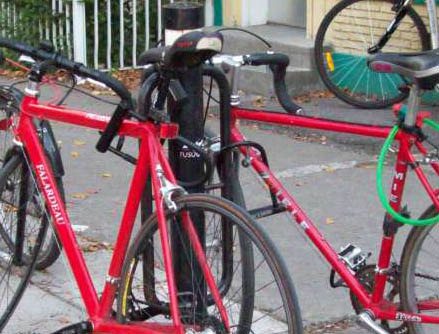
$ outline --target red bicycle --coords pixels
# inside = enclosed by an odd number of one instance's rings
[[[439,148],[429,140],[422,127],[427,124],[439,131],[438,125],[429,120],[429,114],[418,112],[420,91],[431,90],[439,80],[439,58],[433,51],[413,55],[379,54],[370,60],[370,66],[376,71],[401,74],[414,80],[407,108],[400,105],[393,107],[399,119],[395,128],[345,122],[300,115],[301,108],[290,101],[286,91],[284,79],[289,60],[287,56],[273,52],[240,56],[219,55],[213,58],[213,64],[219,64],[231,74],[232,90],[228,90],[227,80],[222,71],[210,65],[205,67],[203,74],[217,83],[220,93],[221,112],[220,116],[221,136],[220,163],[222,154],[232,151],[239,151],[243,158],[243,165],[254,169],[268,187],[272,202],[270,206],[249,210],[253,217],[260,218],[283,212],[289,213],[293,221],[298,224],[309,239],[323,255],[333,268],[330,277],[331,287],[345,286],[350,289],[354,308],[358,315],[359,323],[368,330],[377,333],[402,333],[410,331],[414,333],[437,332],[437,326],[427,326],[439,323],[439,304],[437,284],[439,280],[438,270],[433,257],[437,254],[439,236],[437,226],[439,206],[438,190],[428,181],[422,165],[431,166],[435,174],[439,174]],[[260,144],[246,139],[238,128],[237,120],[245,120],[332,131],[386,139],[386,150],[392,140],[396,140],[398,148],[387,213],[384,220],[382,242],[377,264],[373,266],[366,263],[368,255],[350,243],[340,253],[334,250],[304,211],[275,176],[268,166],[267,154]],[[280,103],[288,113],[247,109],[240,108],[238,88],[239,70],[244,65],[268,65],[273,72],[276,95]],[[409,170],[413,170],[433,203],[418,220],[408,218],[408,212],[401,207],[406,178]],[[391,256],[395,238],[401,222],[415,225],[407,238],[400,264],[392,263]],[[240,187],[237,172],[230,177],[224,176],[221,181],[223,185],[235,183],[235,189]],[[415,149],[420,153],[421,158],[411,152]],[[431,144],[431,149],[427,150],[426,143]]]
[[[29,281],[49,220],[53,224],[65,252],[89,317],[86,321],[65,328],[54,333],[145,333],[149,334],[170,333],[238,333],[279,332],[302,333],[300,314],[294,290],[284,265],[266,234],[248,214],[232,202],[204,194],[186,194],[175,178],[162,148],[161,141],[175,139],[178,133],[177,125],[166,121],[153,121],[134,111],[131,95],[123,85],[108,75],[63,58],[58,54],[1,38],[0,46],[28,55],[40,61],[32,67],[20,111],[5,121],[14,134],[14,145],[0,173],[1,215],[11,226],[10,231],[0,227],[0,308],[1,312],[0,325],[2,330],[13,312]],[[111,151],[136,165],[103,292],[99,296],[92,282],[54,178],[51,166],[34,123],[35,119],[53,120],[103,131],[96,148],[101,152]],[[83,77],[88,77],[105,84],[122,99],[111,117],[55,106],[38,104],[40,82],[50,67],[61,68]],[[180,37],[172,47],[163,50],[170,80],[172,71],[183,71],[186,66],[196,65],[218,52],[222,44],[221,35],[196,32]],[[41,206],[48,219],[34,225],[38,238],[31,238],[26,234],[28,222],[15,212],[27,212],[20,207],[28,202],[21,196],[15,196],[17,190],[28,185],[13,182],[15,174],[26,175],[40,193]],[[141,199],[148,177],[151,181],[156,211],[144,221],[140,230],[129,248],[130,238]],[[140,144],[138,157],[133,157],[110,145],[116,135],[138,139]],[[154,107],[163,106],[168,91],[165,85]],[[21,162],[17,165],[11,164],[16,158]]]

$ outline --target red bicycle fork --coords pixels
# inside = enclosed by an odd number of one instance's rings
[[[177,183],[158,139],[161,133],[171,136],[176,132],[171,125],[163,125],[158,128],[150,123],[141,123],[124,119],[119,134],[141,139],[139,154],[130,187],[107,277],[101,299],[98,296],[79,246],[69,218],[56,185],[50,165],[46,157],[33,121],[34,117],[63,122],[103,130],[109,122],[109,117],[56,107],[39,105],[36,98],[25,96],[22,103],[18,126],[13,126],[16,142],[24,146],[31,165],[34,169],[36,179],[46,201],[56,231],[62,244],[86,309],[94,328],[94,332],[101,332],[119,334],[160,334],[174,332],[184,334],[185,326],[181,322],[178,306],[178,298],[173,269],[170,245],[161,191],[162,185],[157,174],[158,166],[162,168],[164,177],[172,183]],[[151,175],[157,215],[168,283],[171,315],[173,320],[173,325],[156,323],[140,323],[120,324],[111,318],[112,308],[122,273],[122,269],[139,206],[148,175]],[[226,328],[230,328],[228,318],[213,276],[208,266],[203,247],[189,217],[184,217],[183,226],[190,238],[191,243]]]

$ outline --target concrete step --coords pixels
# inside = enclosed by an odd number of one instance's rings
[[[259,35],[272,44],[273,50],[284,53],[290,56],[290,65],[295,67],[310,68],[313,66],[313,52],[314,42],[306,37],[305,29],[279,25],[268,24],[268,25],[253,26],[244,28]],[[264,44],[254,37],[245,33],[237,31],[223,31],[225,37],[224,52],[231,54],[238,54],[254,52],[263,52],[267,49]]]
[[[239,85],[240,89],[246,93],[263,95],[268,97],[275,96],[273,84],[273,76],[268,67],[244,67],[241,71]],[[308,68],[295,67],[289,66],[287,70],[287,74],[285,79],[289,95],[294,96],[300,95],[315,90],[323,89],[323,85],[316,71]]]
[[[286,80],[287,86],[290,94],[295,95],[301,94],[311,90],[322,89],[323,85],[320,80],[315,68],[313,56],[314,41],[306,38],[306,34],[305,29],[273,24],[247,27],[246,29],[259,35],[271,43],[274,51],[285,53],[290,57],[290,65],[288,69]],[[259,94],[268,96],[273,94],[272,76],[270,71],[263,67],[245,67],[242,71],[240,85],[244,91],[255,94]],[[229,54],[241,54],[259,52],[263,52],[267,50],[265,45],[259,40],[252,36],[242,32],[236,31],[224,31],[225,42],[223,52]]]

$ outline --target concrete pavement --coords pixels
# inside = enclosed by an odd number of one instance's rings
[[[368,263],[375,263],[380,236],[383,212],[376,196],[374,163],[381,141],[365,138],[307,130],[285,129],[263,125],[248,124],[241,128],[249,139],[262,143],[267,150],[271,167],[331,243],[337,249],[351,242],[365,250],[374,252]],[[57,139],[61,142],[62,154],[66,169],[64,181],[70,215],[74,224],[87,225],[88,229],[80,234],[82,242],[113,243],[125,201],[132,168],[110,153],[103,155],[94,150],[98,137],[97,132],[55,123],[54,128]],[[329,268],[315,251],[303,238],[302,232],[285,216],[279,215],[262,221],[263,225],[278,246],[286,261],[299,296],[305,326],[313,333],[329,333],[360,334],[367,333],[348,322],[353,314],[347,290],[342,288],[334,290],[329,287]],[[42,273],[38,273],[4,332],[34,334],[49,333],[68,324],[83,319],[83,308],[66,267],[61,259],[56,264]],[[367,111],[352,109],[334,99],[321,99],[305,105],[309,113],[355,121],[375,122],[381,124],[391,124],[393,117],[389,111]],[[265,188],[255,181],[256,177],[250,170],[242,170],[242,179],[249,208],[267,203],[268,197]],[[103,249],[86,253],[86,260],[96,277],[95,284],[101,287],[104,281],[110,256],[110,251]],[[74,93],[68,105],[107,114],[111,113],[112,108]],[[428,200],[416,197],[417,185],[409,179],[407,198],[414,216],[427,206]],[[408,228],[404,228],[398,239],[394,256],[397,261]],[[127,143],[128,151],[136,152],[136,143],[132,141]],[[217,128],[218,122],[213,116],[209,121],[211,128]],[[390,178],[391,170],[386,169],[385,176]]]

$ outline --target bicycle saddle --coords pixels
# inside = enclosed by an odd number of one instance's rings
[[[421,87],[419,88],[430,90],[439,82],[439,49],[415,53],[378,53],[372,56],[368,57],[367,63],[370,68],[376,72],[391,73],[396,73],[412,79],[416,83]]]
[[[144,65],[158,63],[162,63],[166,67],[191,67],[196,66],[218,53],[222,51],[223,39],[221,33],[207,33],[199,31],[194,31],[183,35],[174,42],[172,46],[153,48],[141,54],[139,58],[139,64]]]

